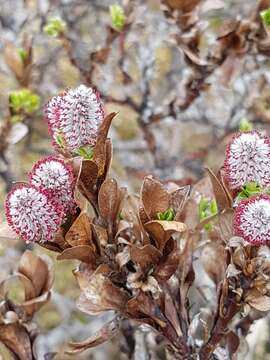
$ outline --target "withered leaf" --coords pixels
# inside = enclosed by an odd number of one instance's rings
[[[81,296],[77,303],[78,308],[84,311],[87,307],[87,313],[92,315],[108,310],[124,311],[123,310],[128,299],[128,295],[124,291],[117,287],[112,283],[108,277],[108,274],[100,272],[100,267],[90,276],[82,271],[78,270],[74,272],[74,274],[83,293],[83,297]]]
[[[232,204],[231,203],[231,199],[229,198],[227,193],[223,186],[223,185],[220,181],[212,171],[211,169],[207,168],[206,169],[206,170],[211,180],[215,197],[216,199],[218,209],[220,212],[225,209],[230,208],[231,208]]]
[[[94,252],[95,248],[95,247],[92,241],[91,220],[87,214],[86,212],[81,212],[80,214],[74,222],[66,234],[65,237],[66,242],[73,247],[75,246],[82,245],[86,245],[90,246],[93,250]]]
[[[134,245],[132,245],[130,249],[130,257],[133,262],[140,265],[141,269],[145,269],[149,266],[158,263],[158,262],[162,255],[160,251],[152,245],[149,244],[141,247]]]
[[[206,176],[194,184],[191,191],[191,197],[194,199],[198,198],[199,195],[202,195],[203,197],[210,198],[210,199],[214,197],[213,189],[211,185],[211,181],[209,177],[210,176]]]
[[[163,249],[172,234],[176,232],[181,233],[185,232],[187,229],[186,225],[184,223],[175,221],[163,221],[156,220],[146,223],[144,226],[147,231],[153,238],[156,244],[157,248],[161,251],[163,251]]]
[[[111,165],[113,153],[113,150],[112,143],[110,139],[107,139],[105,143],[106,158],[105,162],[105,166],[104,171],[103,178],[107,178]]]
[[[249,305],[257,310],[264,312],[269,311],[270,311],[270,297],[265,295],[261,295],[260,292],[255,289],[250,290],[245,298],[245,302],[249,304]]]
[[[199,208],[197,203],[193,198],[189,198],[186,202],[182,211],[179,217],[179,221],[183,221],[181,222],[184,223],[188,229],[193,230],[196,228],[199,223]]]
[[[99,330],[94,334],[85,340],[81,342],[73,342],[69,343],[69,347],[67,351],[65,352],[68,354],[77,354],[90,348],[95,347],[107,341],[108,341],[118,334],[118,333],[120,329],[120,318],[116,318],[106,324]]]
[[[170,197],[169,194],[163,185],[158,181],[150,177],[146,177],[144,180],[141,191],[141,198],[144,210],[148,217],[153,220],[157,218],[157,213],[166,211],[169,207],[169,201]]]
[[[104,175],[106,163],[107,150],[106,147],[106,141],[111,124],[111,123],[113,119],[116,115],[116,113],[110,113],[110,114],[106,116],[101,125],[99,128],[97,138],[96,144],[94,148],[93,161],[97,164],[98,168],[98,176],[100,176]]]
[[[122,267],[130,261],[130,248],[129,246],[125,246],[124,250],[121,252],[117,253],[117,256],[116,254],[115,259],[118,264],[120,268]]]
[[[36,291],[33,284],[30,279],[25,276],[25,275],[18,273],[8,277],[3,281],[0,284],[0,294],[4,297],[8,298],[9,288],[10,284],[14,281],[19,280],[21,283],[24,289],[24,294],[25,300],[33,299],[36,295]]]
[[[221,240],[226,243],[233,237],[233,219],[234,213],[232,209],[227,209],[218,215],[218,227],[217,229]]]
[[[26,330],[22,325],[16,323],[14,324],[0,325],[0,341],[4,343],[9,350],[20,360],[33,360],[30,338]]]
[[[176,250],[171,251],[165,258],[160,261],[158,265],[155,269],[153,275],[154,276],[159,280],[157,281],[166,281],[170,279],[171,277],[176,271],[178,267],[180,258],[180,253],[178,249],[174,249]]]
[[[79,245],[71,248],[65,249],[62,253],[57,256],[57,260],[79,260],[83,262],[87,263],[95,267],[96,261],[96,255],[92,247],[88,245]]]
[[[165,293],[165,298],[164,300],[165,310],[164,312],[166,317],[170,322],[178,336],[181,337],[182,335],[181,327],[180,326],[178,314],[172,299],[170,295],[166,292]]]
[[[141,292],[135,297],[134,297],[127,302],[126,310],[128,314],[139,321],[142,317],[146,323],[145,318],[149,317],[154,322],[156,326],[163,328],[166,326],[166,319],[160,309],[156,303],[153,299],[142,292]]]
[[[98,200],[99,208],[101,216],[109,222],[112,222],[117,216],[118,209],[119,207],[119,192],[117,183],[115,179],[106,179],[101,186],[98,196]]]
[[[79,179],[82,184],[82,188],[84,192],[86,192],[85,196],[89,193],[93,192],[93,189],[96,183],[98,175],[98,167],[96,163],[94,161],[90,160],[83,160],[81,163],[81,167],[80,172]]]
[[[49,301],[51,294],[50,292],[44,292],[43,294],[37,297],[27,301],[23,302],[21,305],[24,309],[27,314],[31,316],[33,313],[37,311],[44,305]]]
[[[44,243],[39,243],[39,247],[40,246],[47,249],[51,251],[58,252],[58,253],[62,252],[63,249],[57,244],[53,242],[48,241]]]
[[[21,256],[18,268],[18,272],[22,274],[28,278],[32,283],[35,289],[35,296],[40,295],[47,282],[48,275],[48,267],[44,260],[32,252],[33,251],[26,250],[22,256]]]
[[[105,247],[108,242],[108,236],[106,228],[103,227],[95,224],[90,225],[92,226],[93,231],[93,235],[96,239],[98,246],[98,250],[100,253],[102,249],[101,246]]]
[[[212,280],[216,285],[223,279],[226,269],[226,253],[225,248],[221,245],[215,242],[211,242],[213,243],[206,244],[203,249],[200,258],[202,262],[204,268],[206,272]]]
[[[190,192],[190,186],[186,186],[176,190],[171,193],[170,194],[169,208],[175,209],[174,210],[176,215],[175,216],[175,221],[179,221],[179,217],[183,208],[185,204],[187,199]]]

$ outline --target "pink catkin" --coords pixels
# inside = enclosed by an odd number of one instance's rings
[[[224,165],[225,178],[231,189],[239,189],[247,183],[250,182],[257,182],[262,186],[266,186],[270,184],[270,139],[256,131],[252,131],[248,132],[242,132],[235,135],[227,147]]]
[[[20,184],[14,186],[12,190],[8,193],[5,204],[6,216],[8,223],[19,236],[26,242],[39,242],[52,241],[63,220],[64,213],[61,205],[53,199],[48,191],[40,189],[31,184]]]
[[[235,211],[234,220],[234,231],[236,235],[242,237],[244,240],[253,245],[260,245],[268,243],[270,240],[270,195],[259,195],[246,199],[242,200],[237,207]]]
[[[45,158],[38,161],[33,167],[29,175],[30,183],[37,187],[49,191],[53,198],[60,203],[64,210],[66,214],[74,211],[75,207],[75,203],[73,197],[74,193],[75,181],[72,166],[64,162],[63,160],[56,156],[50,156]]]
[[[52,98],[47,105],[46,110],[46,115],[49,128],[49,132],[52,138],[54,146],[58,152],[60,149],[56,140],[60,133],[60,135],[64,144],[65,150],[71,153],[82,146],[89,145],[95,145],[98,129],[104,118],[104,109],[99,94],[96,90],[81,85],[74,89],[68,89],[61,94]]]

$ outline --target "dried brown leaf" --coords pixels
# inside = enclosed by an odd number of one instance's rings
[[[249,304],[249,305],[257,310],[264,312],[269,311],[270,311],[270,297],[261,295],[261,294],[258,290],[254,289],[253,289],[251,290],[250,290],[245,298],[245,302]]]
[[[166,324],[166,319],[155,301],[144,293],[140,292],[136,297],[134,297],[127,302],[126,310],[129,315],[138,320],[143,319],[144,322],[152,324],[157,327],[165,328]],[[147,317],[150,319],[147,321]]]
[[[48,267],[44,260],[32,252],[27,249],[21,257],[18,268],[18,272],[22,274],[28,278],[32,283],[35,289],[35,297],[39,296],[46,285],[49,274],[48,273]]]
[[[233,236],[234,235],[233,230],[233,221],[234,213],[232,209],[227,209],[218,215],[218,221],[217,223],[218,227],[218,231],[220,239],[225,243],[229,243],[228,242]]]
[[[96,144],[94,148],[93,161],[97,164],[98,168],[98,176],[103,176],[104,174],[106,165],[108,165],[106,159],[108,149],[106,143],[107,138],[111,123],[113,119],[116,115],[116,113],[110,113],[110,114],[106,116],[101,125],[99,128],[97,138]]]
[[[190,198],[189,197],[186,202],[182,211],[179,217],[179,221],[181,221],[185,224],[187,229],[193,230],[198,226],[199,222],[199,208],[197,203],[194,199]]]
[[[179,221],[179,217],[188,198],[188,196],[190,192],[190,186],[185,186],[183,187],[178,189],[170,193],[170,197],[169,206],[171,208],[175,211],[175,221]]]
[[[179,265],[180,257],[180,253],[179,249],[175,249],[163,258],[161,260],[158,265],[155,269],[153,275],[154,276],[159,280],[157,281],[166,281],[170,279],[171,277],[176,271]]]
[[[224,188],[222,183],[212,171],[211,169],[207,168],[206,169],[206,170],[211,180],[215,197],[216,198],[217,206],[220,213],[223,209],[231,208],[232,204],[231,203],[231,199],[229,198],[227,193],[225,189]]]
[[[118,213],[120,199],[119,198],[119,192],[117,183],[115,179],[108,179],[103,182],[103,183],[100,188],[100,190],[98,196],[98,200],[99,208],[101,216],[109,222],[113,222],[117,216],[117,211]]]
[[[22,325],[16,323],[14,324],[0,325],[0,341],[4,343],[7,348],[20,360],[33,360],[30,338],[26,330]]]
[[[147,223],[144,226],[147,231],[153,238],[155,242],[158,249],[162,252],[166,243],[169,239],[172,234],[176,232],[178,233],[182,233],[186,231],[187,229],[186,225],[184,223],[175,221],[163,221],[155,220]]]
[[[57,260],[79,260],[88,264],[94,267],[92,268],[95,268],[96,264],[96,254],[91,246],[87,245],[79,245],[71,248],[65,249],[62,253],[57,256]]]
[[[147,268],[151,265],[158,263],[162,255],[160,251],[152,245],[149,244],[141,247],[134,245],[132,245],[130,249],[130,257],[133,262],[140,265],[140,266],[142,270]]]
[[[170,198],[169,194],[163,185],[158,181],[150,177],[146,177],[144,180],[141,191],[141,197],[144,210],[148,217],[153,220],[157,218],[157,213],[166,211],[169,207],[169,202]]]
[[[86,212],[81,212],[80,214],[73,223],[72,225],[66,234],[65,237],[66,242],[72,247],[82,245],[87,245],[91,247],[93,251],[95,251],[95,247],[92,240],[91,221],[89,217]]]
[[[123,310],[128,299],[128,295],[122,290],[114,285],[110,280],[107,274],[103,272],[102,264],[91,276],[83,271],[79,270],[74,271],[74,274],[82,291],[83,291],[83,296],[81,296],[77,303],[78,308],[84,311],[87,309],[87,313],[94,315],[101,312],[108,310],[123,311]]]
[[[115,259],[118,264],[120,268],[127,264],[130,260],[131,259],[130,254],[130,247],[126,245],[123,251],[118,253],[115,257]]]
[[[117,318],[113,319],[113,320],[106,324],[92,336],[81,342],[73,342],[69,343],[69,347],[66,353],[72,355],[77,354],[87,349],[92,348],[104,343],[105,342],[110,340],[119,333],[120,327],[120,320]]]
[[[82,190],[86,193],[85,195],[89,194],[87,193],[92,193],[97,180],[98,174],[98,167],[96,163],[94,161],[90,160],[82,160],[81,165],[79,179],[82,184]]]
[[[206,244],[203,249],[200,258],[206,272],[215,284],[218,285],[219,283],[224,277],[226,269],[226,253],[225,248],[221,245],[215,242],[211,242],[213,243]]]
[[[166,317],[169,321],[173,327],[178,336],[180,337],[183,335],[181,329],[179,319],[179,317],[173,301],[171,296],[167,293],[169,292],[165,292],[165,297],[164,302],[165,308],[164,313]]]

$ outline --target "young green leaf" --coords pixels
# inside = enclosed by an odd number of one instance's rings
[[[110,6],[110,11],[112,26],[114,29],[120,32],[123,30],[126,20],[126,19],[123,8],[119,5],[115,4]]]

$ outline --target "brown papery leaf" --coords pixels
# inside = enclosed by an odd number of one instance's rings
[[[206,170],[211,180],[215,197],[216,198],[217,206],[220,213],[223,209],[231,208],[232,204],[231,203],[231,199],[228,198],[228,195],[225,190],[221,182],[220,181],[212,171],[211,169],[207,168],[206,169]]]
[[[186,202],[182,211],[179,217],[178,221],[182,221],[182,223],[184,223],[188,229],[193,230],[198,226],[199,222],[199,208],[197,203],[194,199],[190,198],[186,200]]]
[[[166,326],[166,319],[162,313],[156,302],[153,299],[142,292],[141,292],[135,297],[134,297],[127,302],[127,305],[126,310],[129,315],[136,319],[144,318],[144,323],[145,321],[146,323],[145,318],[149,317],[150,319],[154,321],[155,325],[160,327],[163,328]]]
[[[28,278],[32,282],[35,289],[35,295],[36,297],[40,295],[47,282],[48,276],[49,277],[47,264],[38,256],[32,252],[27,249],[21,257],[18,268],[18,272],[22,274]]]
[[[202,251],[200,258],[202,262],[204,268],[206,272],[214,283],[218,285],[221,280],[223,279],[226,269],[226,253],[225,248],[221,245],[217,243],[213,242],[205,245]]]
[[[180,215],[187,200],[188,196],[190,192],[190,186],[186,186],[176,190],[171,193],[170,194],[169,208],[172,208],[175,212],[175,219],[177,222]]]
[[[36,291],[33,284],[31,280],[24,275],[19,273],[7,277],[4,281],[3,280],[0,284],[0,291],[1,297],[9,298],[7,297],[9,297],[8,292],[9,294],[10,283],[11,285],[13,281],[19,280],[22,285],[24,289],[24,296],[25,300],[29,300],[35,298],[36,294]]]
[[[117,214],[119,206],[119,192],[117,183],[115,179],[106,179],[101,186],[98,196],[98,203],[101,216],[109,222],[113,222],[117,216]]]
[[[104,247],[107,245],[108,241],[108,236],[106,228],[103,227],[95,224],[92,224],[93,234],[93,236],[96,240],[97,246],[98,248],[97,250],[100,254],[102,251],[102,247]]]
[[[96,144],[94,148],[93,161],[97,164],[98,168],[98,176],[100,176],[104,175],[105,168],[106,164],[106,153],[108,149],[106,149],[106,141],[111,124],[111,123],[113,119],[116,115],[116,113],[110,113],[110,114],[106,116],[101,125],[99,128],[97,138]]]
[[[124,311],[123,310],[128,299],[128,295],[124,291],[117,287],[111,282],[106,273],[101,273],[101,268],[99,267],[90,277],[82,271],[77,270],[74,273],[79,285],[83,292],[84,300],[88,310],[87,313],[92,315],[108,310]],[[80,306],[81,299],[77,302],[78,308],[82,308]]]
[[[166,211],[169,207],[169,202],[170,198],[169,194],[163,185],[158,181],[150,177],[146,177],[144,180],[141,191],[141,198],[142,202],[145,212],[149,218],[153,220],[157,218],[157,213]]]
[[[43,294],[38,297],[35,298],[24,302],[23,301],[22,306],[27,314],[31,316],[33,313],[37,311],[50,300],[50,297],[51,293],[49,292],[44,292]]]
[[[96,265],[96,254],[93,249],[93,248],[87,245],[79,245],[71,248],[65,249],[62,253],[57,256],[57,260],[79,260],[93,266],[94,269]]]
[[[191,191],[191,197],[194,199],[196,199],[200,196],[198,195],[212,199],[214,196],[213,189],[211,185],[211,181],[209,177],[210,176],[206,176],[194,184]]]
[[[233,231],[233,219],[234,213],[233,209],[227,209],[218,215],[218,232],[221,239],[224,243],[228,243],[228,241],[232,238],[234,234]]]
[[[120,268],[127,264],[130,260],[130,248],[129,246],[125,246],[124,250],[121,252],[117,253],[117,256],[116,254],[115,259],[118,264]]]
[[[171,251],[165,258],[160,261],[158,265],[155,269],[153,275],[154,276],[159,280],[157,281],[166,281],[170,279],[171,277],[176,271],[179,265],[180,256],[180,252],[179,249],[174,249],[176,250]]]
[[[185,224],[181,222],[171,221],[163,221],[155,220],[147,223],[144,226],[147,231],[153,238],[155,242],[158,249],[162,252],[167,242],[172,234],[176,232],[181,233],[186,232],[187,228]]]
[[[170,322],[178,336],[180,337],[183,335],[181,329],[180,325],[179,320],[178,314],[173,301],[170,295],[166,292],[165,293],[165,297],[164,302],[165,308],[164,312],[166,317]]]
[[[26,330],[22,325],[16,323],[14,324],[0,325],[0,341],[4,343],[7,348],[20,360],[33,360],[30,338]]]
[[[254,289],[251,289],[247,294],[245,298],[245,302],[249,304],[249,305],[257,310],[265,312],[268,311],[270,311],[270,297],[262,295],[261,294],[258,290]]]
[[[81,164],[79,179],[82,185],[82,189],[86,196],[89,193],[93,193],[93,189],[96,183],[98,175],[98,167],[96,163],[94,161],[90,160],[83,160]]]
[[[68,354],[77,354],[87,349],[92,348],[104,343],[105,342],[110,340],[119,333],[120,327],[120,319],[118,318],[113,319],[113,320],[106,324],[99,330],[96,333],[85,340],[81,342],[73,342],[69,343],[69,349],[65,352]]]
[[[95,247],[92,240],[91,221],[89,217],[86,212],[81,212],[80,214],[74,222],[66,234],[65,237],[66,242],[73,247],[76,246],[82,245],[86,245],[90,246],[95,252]]]
[[[106,153],[105,166],[104,170],[103,179],[107,178],[111,165],[112,161],[113,151],[112,143],[110,139],[107,139],[105,143],[105,149]]]
[[[158,262],[162,255],[160,251],[156,248],[153,246],[149,244],[141,247],[139,247],[135,245],[131,246],[130,251],[130,257],[133,262],[140,265],[141,269],[145,269],[149,266],[158,263]]]

